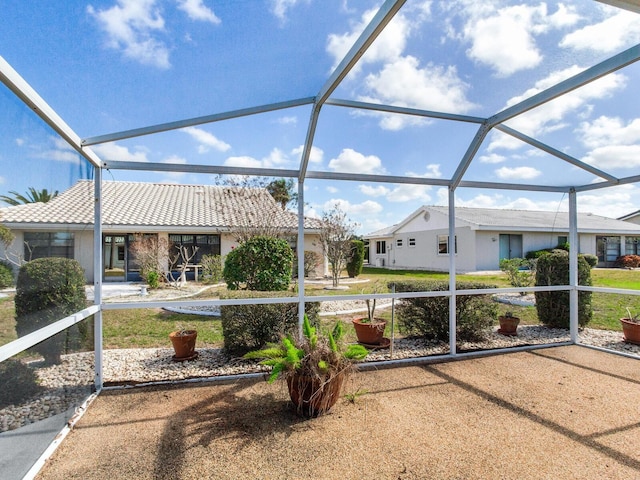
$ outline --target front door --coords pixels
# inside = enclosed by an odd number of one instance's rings
[[[596,236],[596,249],[598,260],[598,267],[611,267],[615,266],[615,263],[621,252],[621,240],[619,236]]]
[[[105,235],[103,238],[103,263],[104,273],[103,275],[104,281],[125,281],[126,263],[126,244],[124,235]]]

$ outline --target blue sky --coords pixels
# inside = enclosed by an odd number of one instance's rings
[[[62,8],[58,2],[8,2],[0,12],[0,55],[43,97],[81,138],[315,95],[381,4],[370,0],[68,0]],[[532,2],[451,0],[446,2],[409,0],[332,96],[339,98],[483,117],[489,116],[640,42],[640,15],[589,0]],[[477,129],[475,124],[359,111],[327,105],[321,110],[309,170],[451,178]],[[509,121],[508,125],[619,178],[637,174],[640,166],[640,65],[634,64]],[[296,169],[299,164],[311,109],[305,106],[95,146],[94,150],[102,159],[113,160]],[[0,96],[0,194],[33,187],[63,190],[88,172],[77,156],[3,87]],[[439,187],[358,182],[305,182],[306,213],[317,216],[338,202],[363,233],[395,224],[423,204],[447,204],[447,190]],[[486,138],[463,180],[556,186],[590,184],[596,177],[495,130]],[[456,205],[467,206],[549,210],[568,209],[564,194],[462,188],[456,191]],[[579,194],[578,210],[616,217],[640,209],[640,192],[637,184]],[[214,178],[204,175],[114,171],[105,173],[105,179],[186,183],[214,183]]]

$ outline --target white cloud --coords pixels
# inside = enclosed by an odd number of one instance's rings
[[[480,63],[490,66],[498,76],[505,77],[519,71],[533,68],[541,62],[542,56],[535,42],[534,34],[540,32],[543,27],[541,21],[546,14],[546,4],[540,4],[536,6],[518,5],[497,10],[492,15],[481,18],[470,18],[464,29],[464,37],[471,42],[471,46],[467,51],[467,55],[472,59]]]
[[[419,185],[403,184],[395,187],[387,196],[387,201],[397,203],[410,202],[414,202],[418,201],[422,203],[426,203],[430,202],[432,198],[429,192],[431,191],[432,187],[427,185]]]
[[[1,176],[0,177],[0,184],[4,184],[5,182],[5,178]]]
[[[585,162],[602,169],[637,169],[640,165],[640,145],[610,145],[612,146],[599,147],[589,152],[583,159]]]
[[[460,113],[466,113],[476,106],[465,97],[469,86],[459,78],[455,67],[442,67],[430,63],[421,69],[418,59],[412,56],[406,56],[385,64],[379,72],[370,74],[365,78],[366,94],[360,97],[364,100],[421,109]],[[389,118],[402,120],[407,116],[385,115],[385,118]],[[387,129],[393,129],[394,123],[388,121],[386,125]]]
[[[23,138],[16,138],[15,141],[16,145],[21,146],[23,146],[25,142],[25,139]]]
[[[380,185],[376,187],[369,185],[359,185],[358,190],[365,195],[375,197],[385,196],[390,193],[390,189],[384,186]]]
[[[622,119],[615,117],[600,116],[592,122],[583,122],[577,131],[581,134],[581,140],[587,147],[594,148],[606,146],[613,144],[620,145],[631,145],[640,142],[640,118],[636,118],[625,125]]]
[[[618,218],[622,216],[638,210],[638,204],[640,204],[640,191],[635,185],[624,185],[590,192],[579,194],[577,204],[578,210],[582,212],[590,212],[599,215],[611,218]]]
[[[274,148],[269,154],[269,155],[260,160],[254,158],[249,156],[242,156],[230,157],[224,161],[224,165],[229,166],[252,168],[272,168],[281,167],[289,163],[289,159],[281,150]]]
[[[354,204],[347,200],[343,199],[337,199],[333,198],[323,203],[322,211],[330,211],[337,205],[342,211],[346,213],[348,217],[355,215],[372,215],[379,214],[383,209],[382,205],[377,202],[369,200],[359,203]]]
[[[118,145],[115,143],[108,143],[106,144],[96,145],[91,148],[98,154],[101,159],[105,160],[126,161],[147,162],[149,161],[145,152],[140,150],[141,151],[132,152],[126,147]]]
[[[566,35],[560,43],[560,47],[570,48],[576,50],[588,50],[605,53],[609,53],[618,51],[626,47],[640,42],[640,15],[630,12],[621,10],[597,24],[590,25]]]
[[[220,24],[221,21],[210,8],[203,4],[203,0],[178,0],[178,8],[186,13],[190,19],[198,21],[205,21],[214,24]]]
[[[592,82],[578,89],[572,91],[534,109],[524,113],[506,122],[509,126],[530,136],[539,137],[546,133],[566,127],[564,120],[571,113],[580,116],[581,110],[590,108],[587,102],[612,96],[615,92],[626,86],[627,77],[619,73],[613,73]],[[576,66],[555,72],[540,80],[536,84],[521,95],[511,98],[507,103],[507,107],[518,103],[584,70]],[[513,149],[525,145],[508,135],[492,135],[489,151],[499,148]]]
[[[530,167],[516,167],[512,168],[508,167],[502,167],[502,168],[495,170],[495,174],[501,179],[506,180],[528,180],[533,179],[538,177],[543,173],[538,170],[534,168]]]
[[[315,146],[312,146],[310,151],[309,162],[313,164],[320,164],[323,162],[323,158],[324,154],[323,150]],[[291,154],[301,159],[302,154],[304,149],[304,145],[300,145],[300,146],[292,150]]]
[[[271,10],[274,15],[282,21],[286,20],[287,16],[287,12],[297,4],[301,0],[271,0]]]
[[[193,127],[187,127],[182,130],[188,134],[198,142],[200,143],[198,150],[199,153],[204,153],[208,152],[210,148],[223,152],[227,151],[232,147],[225,142],[220,140],[211,133],[199,128]]]
[[[277,119],[277,123],[284,125],[293,125],[297,124],[297,117],[295,116],[285,116]]]
[[[156,5],[156,0],[117,0],[117,4],[105,10],[96,10],[91,4],[87,8],[88,13],[95,18],[108,36],[108,47],[121,51],[126,57],[137,61],[143,64],[165,69],[170,68],[169,50],[165,43],[155,38],[154,34],[164,31],[165,22],[160,10]]]
[[[507,158],[504,156],[497,154],[493,153],[489,153],[491,154],[479,156],[478,159],[481,163],[495,164],[504,162]]]
[[[338,192],[339,190],[335,187],[331,186],[327,186],[326,189],[326,191],[332,194],[334,194]]]
[[[329,161],[328,167],[335,171],[352,173],[375,174],[383,174],[386,172],[381,161],[377,156],[373,155],[366,156],[350,148],[346,148],[335,158]]]

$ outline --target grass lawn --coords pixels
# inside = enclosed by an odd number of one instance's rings
[[[197,328],[198,332],[198,347],[211,346],[221,346],[223,342],[221,322],[218,317],[213,317],[171,313],[161,309],[131,309],[105,311],[103,315],[104,325],[104,348],[170,347],[168,334],[180,326]],[[364,268],[359,280],[369,280],[351,285],[349,290],[343,291],[324,290],[322,286],[308,284],[306,290],[308,295],[349,294],[358,294],[387,291],[387,284],[394,281],[419,280],[448,280],[448,273],[403,270],[391,271],[380,268]],[[640,313],[640,296],[594,293],[592,299],[594,314],[589,327],[621,331],[619,318],[626,314],[626,307],[630,307],[633,313]],[[631,289],[640,289],[640,270],[606,269],[593,269],[592,274],[592,282],[594,286]],[[0,346],[16,339],[13,296],[0,299]],[[461,281],[480,282],[499,287],[510,287],[506,277],[501,273],[484,275],[460,275],[456,278]],[[500,315],[508,310],[520,317],[523,324],[538,324],[536,308],[505,305],[500,305]],[[390,309],[379,311],[381,317],[390,318]],[[212,291],[202,294],[202,298],[211,298]],[[351,330],[348,320],[355,315],[350,315],[343,319]],[[326,318],[327,324],[336,318]]]

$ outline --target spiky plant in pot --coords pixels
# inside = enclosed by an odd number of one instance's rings
[[[287,382],[291,399],[299,414],[309,417],[313,417],[326,413],[337,401],[344,381],[353,371],[354,363],[365,358],[368,352],[363,346],[355,344],[347,345],[343,342],[344,330],[341,322],[337,322],[332,331],[324,335],[319,333],[317,328],[312,326],[305,314],[303,325],[303,337],[299,342],[291,336],[284,337],[279,344],[273,344],[263,349],[247,353],[244,357],[250,359],[262,359],[261,364],[273,367],[268,379],[270,383],[281,377]]]

